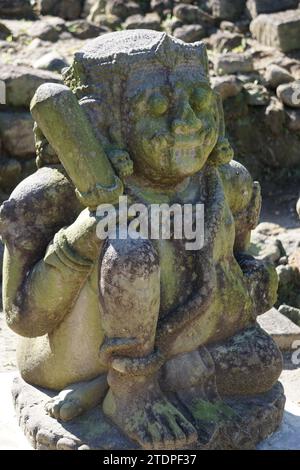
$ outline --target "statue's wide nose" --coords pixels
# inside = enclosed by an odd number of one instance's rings
[[[198,131],[202,128],[202,122],[195,114],[191,106],[187,97],[180,97],[177,102],[175,106],[174,117],[172,124],[172,130],[176,135],[192,134]]]

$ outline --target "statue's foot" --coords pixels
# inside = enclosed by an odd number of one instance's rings
[[[222,435],[222,443],[226,441],[224,434],[228,435],[228,448],[238,448],[243,443],[239,442],[244,436],[239,427],[240,418],[220,397],[216,384],[216,380],[215,365],[211,355],[205,346],[192,352],[176,356],[167,361],[161,371],[160,378],[160,384],[165,393],[167,393],[173,403],[179,410],[183,410],[187,415],[198,432],[198,441],[203,445],[209,448],[210,442],[216,442],[221,432]]]
[[[119,380],[114,379],[111,383],[111,387],[103,403],[103,411],[127,436],[137,443],[144,449],[170,449],[183,448],[196,442],[197,440],[197,433],[195,429],[187,419],[169,402],[160,389],[156,379],[152,377],[150,378],[126,376]]]
[[[47,402],[45,405],[46,412],[51,416],[62,421],[68,421],[99,404],[103,400],[108,388],[106,375],[105,374],[87,382],[81,382],[73,384],[64,389],[56,396]]]
[[[247,432],[239,415],[221,399],[216,399],[212,400],[203,398],[203,388],[195,388],[188,390],[183,390],[176,393],[176,400],[173,402],[179,405],[177,406],[187,411],[198,432],[198,439],[201,444],[209,447],[210,443],[219,440],[217,436],[221,436],[221,442],[226,445],[228,449],[244,449],[253,448],[248,446],[251,441],[250,437]]]

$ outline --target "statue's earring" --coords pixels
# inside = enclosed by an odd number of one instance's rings
[[[129,176],[132,175],[133,171],[133,162],[130,157],[127,151],[119,149],[111,149],[107,151],[107,153],[108,157],[113,167],[117,174],[121,179]]]
[[[209,157],[209,163],[214,166],[217,166],[228,163],[233,159],[234,153],[233,149],[227,138],[225,136],[225,122],[223,106],[221,97],[219,93],[215,93],[217,103],[219,119],[219,137],[215,147]]]
[[[209,163],[214,166],[217,166],[228,163],[233,159],[234,153],[233,149],[231,145],[226,137],[219,137],[218,141],[209,158]]]
[[[42,132],[35,122],[33,127],[35,143],[36,157],[36,165],[38,169],[46,165],[58,165],[60,162],[54,150],[47,140],[44,136]]]

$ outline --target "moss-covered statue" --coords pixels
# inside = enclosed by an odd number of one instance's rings
[[[209,84],[206,50],[202,43],[186,44],[160,32],[140,30],[107,34],[90,42],[75,57],[73,64],[64,74],[65,85],[45,84],[38,89],[31,105],[35,126],[38,171],[19,185],[1,208],[1,233],[5,244],[3,300],[8,325],[19,335],[18,362],[24,388],[32,385],[48,389],[50,396],[44,405],[47,422],[84,422],[84,416],[99,413],[99,433],[113,429],[123,439],[109,446],[150,449],[171,448],[251,448],[280,424],[284,402],[282,387],[276,383],[282,368],[281,355],[274,342],[256,323],[256,317],[270,309],[276,299],[277,279],[273,268],[255,260],[246,253],[251,231],[258,220],[260,208],[260,190],[243,166],[231,160],[233,152],[225,136],[221,101]],[[108,203],[117,204],[121,195],[127,195],[128,203],[159,204],[204,204],[204,246],[198,250],[186,250],[186,239],[116,238],[101,239],[97,235],[97,206]],[[81,433],[80,442],[89,445],[89,437]],[[93,437],[98,434],[94,424]]]

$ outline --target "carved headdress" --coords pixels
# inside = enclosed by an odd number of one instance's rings
[[[164,33],[150,30],[128,30],[106,34],[88,42],[85,48],[75,54],[74,61],[70,68],[65,71],[64,78],[67,85],[73,90],[87,114],[98,136],[106,147],[112,144],[120,148],[126,148],[123,124],[124,120],[124,93],[128,76],[138,69],[152,70],[156,67],[173,69],[180,64],[196,66],[204,80],[208,81],[208,63],[205,45],[201,43],[187,44]]]
[[[85,48],[75,54],[73,65],[66,73],[66,80],[70,79],[75,87],[74,91],[80,95],[80,86],[76,88],[76,78],[80,78],[80,82],[84,82],[94,93],[108,79],[112,85],[112,79],[116,76],[123,80],[136,69],[145,67],[148,69],[156,65],[171,69],[181,64],[186,65],[190,64],[199,68],[199,74],[208,80],[208,63],[205,45],[201,42],[189,44],[170,36],[165,33],[149,30],[129,30],[103,35],[90,41]]]
[[[124,98],[124,92],[129,75],[137,71],[150,71],[158,67],[165,70],[172,70],[179,66],[192,67],[195,73],[204,81],[209,82],[208,71],[208,62],[206,48],[202,42],[186,43],[165,33],[149,30],[127,30],[103,35],[93,40],[89,41],[83,49],[75,54],[73,64],[64,73],[65,83],[73,90],[87,114],[98,137],[102,142],[108,154],[113,147],[126,150],[126,134],[124,124],[128,110]],[[220,135],[224,134],[224,130],[220,128]],[[219,110],[222,116],[222,104]]]

